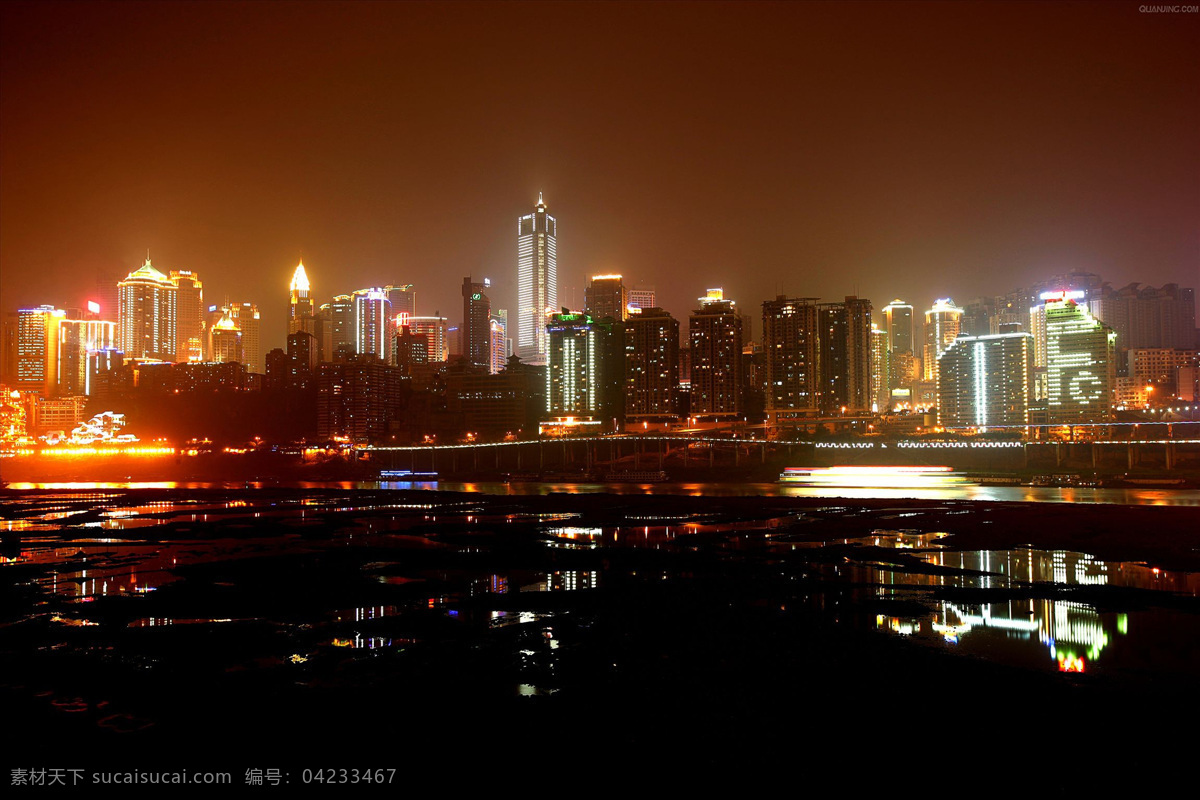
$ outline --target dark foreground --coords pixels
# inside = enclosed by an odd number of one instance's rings
[[[788,779],[791,790],[916,784],[941,794],[979,788],[1127,786],[1190,778],[1200,683],[1200,528],[1195,510],[1182,508],[596,495],[497,497],[437,492],[279,491],[4,493],[0,587],[0,697],[9,740],[2,768],[174,769],[230,771],[241,789],[247,768],[284,770],[293,787],[315,768],[396,768],[395,786],[438,779],[448,789],[485,780],[538,791],[541,780],[564,776],[586,785],[617,780],[652,788],[720,777],[755,785],[770,773]],[[1064,673],[1078,656],[1085,672]]]

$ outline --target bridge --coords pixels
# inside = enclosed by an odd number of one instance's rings
[[[440,445],[356,446],[356,453],[379,464],[379,468],[420,472],[478,474],[573,472],[585,473],[657,470],[683,474],[732,469],[742,472],[766,471],[767,466],[824,466],[838,464],[936,464],[976,470],[1079,469],[1117,472],[1200,467],[1200,431],[1186,431],[1187,438],[1176,438],[1178,424],[1168,431],[1165,426],[1146,437],[1143,430],[1111,428],[1128,434],[1120,438],[1090,438],[1094,431],[1076,431],[1063,438],[1022,439],[946,438],[889,438],[874,436],[853,440],[823,439],[799,441],[736,436],[618,434],[605,436],[548,438],[534,440]]]

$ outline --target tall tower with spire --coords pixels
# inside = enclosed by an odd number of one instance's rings
[[[547,325],[548,315],[558,311],[557,278],[556,219],[547,213],[547,208],[540,193],[533,213],[518,218],[518,273],[517,354],[524,363],[546,365],[548,350]]]
[[[310,284],[302,258],[294,271],[290,287],[290,298],[288,322],[288,335],[303,332],[312,335],[317,342],[321,342],[322,327],[319,318],[316,314],[316,307],[310,295]]]

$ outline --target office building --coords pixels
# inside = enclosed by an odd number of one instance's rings
[[[593,275],[584,291],[584,311],[594,319],[601,320],[609,318],[619,322],[628,318],[628,302],[627,291],[619,274]]]
[[[303,331],[316,335],[316,309],[310,294],[310,284],[304,264],[301,259],[294,271],[290,286],[290,293],[288,315],[288,334]]]
[[[244,364],[245,356],[243,345],[243,333],[227,309],[220,319],[213,326],[211,334],[212,349],[210,361],[214,363],[228,363],[232,362]]]
[[[389,364],[391,339],[394,328],[394,319],[390,311],[390,301],[386,290],[379,288],[368,288],[354,292],[354,320],[355,352],[360,355],[372,355]]]
[[[130,358],[174,361],[176,357],[177,336],[176,317],[176,288],[171,279],[153,267],[149,256],[143,265],[132,272],[118,284],[118,348]]]
[[[871,412],[882,413],[889,411],[890,399],[889,378],[891,373],[889,353],[887,347],[888,336],[886,331],[873,322],[870,335],[871,351],[870,384]]]
[[[535,365],[547,364],[548,342],[546,328],[548,316],[557,310],[557,238],[556,219],[547,213],[547,208],[540,195],[533,213],[518,219],[518,263],[517,273],[518,291],[517,354],[524,362]]]
[[[599,325],[588,315],[576,312],[565,312],[551,315],[547,329],[549,338],[550,356],[547,374],[547,414],[553,417],[572,417],[590,419],[598,417],[601,407],[601,383],[598,332]]]
[[[460,327],[461,353],[469,364],[491,369],[492,364],[491,302],[486,292],[490,289],[490,280],[485,278],[482,282],[474,282],[469,276],[463,279],[461,290],[463,306],[463,321]]]
[[[65,311],[46,304],[38,307],[17,310],[16,361],[16,389],[23,393],[29,393],[48,398],[53,396],[56,387],[59,340],[59,324],[65,317]]]

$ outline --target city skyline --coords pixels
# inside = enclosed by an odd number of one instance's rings
[[[323,301],[356,288],[404,281],[420,285],[422,313],[455,309],[462,275],[494,275],[493,305],[517,308],[510,225],[542,190],[569,224],[558,254],[560,303],[579,309],[589,275],[619,272],[630,286],[658,286],[658,305],[684,315],[696,285],[724,285],[730,296],[762,299],[785,295],[903,297],[920,307],[933,298],[1001,294],[1047,275],[1082,269],[1125,282],[1194,284],[1197,270],[1200,160],[1186,143],[1199,137],[1194,23],[1100,6],[870,6],[870,12],[831,6],[643,6],[644,34],[623,30],[616,7],[565,6],[548,22],[546,90],[562,107],[554,114],[534,114],[538,92],[509,102],[508,71],[528,68],[525,57],[504,50],[484,71],[445,54],[444,22],[486,50],[501,31],[521,42],[532,36],[497,6],[300,7],[286,18],[249,5],[233,30],[219,6],[6,6],[3,52],[4,175],[0,253],[5,308],[83,304],[97,274],[129,273],[148,245],[165,270],[189,270],[204,278],[210,303],[224,295],[251,299],[263,308],[264,348],[282,346],[285,328],[271,299],[302,253],[314,269],[314,294]],[[696,44],[715,43],[732,22],[744,33],[697,61],[652,34],[675,29]],[[601,40],[625,44],[629,62],[598,70],[588,58]],[[389,32],[406,23],[430,23],[409,35],[410,54],[385,45]],[[295,53],[294,41],[331,55],[319,73]],[[843,72],[836,95],[808,79],[833,65]],[[397,78],[419,64],[438,78],[425,88]],[[156,121],[153,142],[125,121],[148,114]],[[427,216],[428,208],[453,209],[453,233]],[[178,82],[194,90],[195,106],[182,106],[173,96]],[[916,33],[912,47],[888,35],[900,23]],[[769,76],[770,91],[741,79],[753,69]],[[996,45],[1016,31],[1024,46],[1012,52]],[[233,108],[246,109],[246,125],[225,124]],[[945,109],[953,109],[954,126],[933,125]],[[140,68],[144,56],[157,59],[154,75]],[[868,44],[878,52],[848,59]]]

